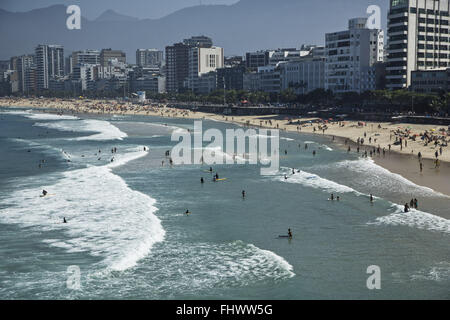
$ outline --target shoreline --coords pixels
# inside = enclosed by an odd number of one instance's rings
[[[129,103],[113,104],[112,101],[93,100],[89,103],[96,102],[89,107],[85,102],[55,99],[21,99],[17,102],[13,99],[0,99],[0,106],[14,108],[28,108],[40,110],[52,109],[60,113],[74,114],[79,113],[105,115],[104,114],[157,116],[167,118],[202,119],[207,119],[247,126],[271,129],[277,128],[281,131],[297,133],[305,133],[325,137],[334,145],[345,151],[350,145],[352,153],[356,152],[358,138],[363,137],[363,133],[369,134],[366,138],[366,143],[369,138],[378,139],[377,143],[366,144],[360,145],[361,153],[380,147],[392,139],[392,129],[390,135],[386,134],[390,127],[396,127],[401,128],[406,127],[416,130],[432,130],[440,126],[422,125],[375,123],[367,123],[362,127],[356,125],[357,121],[344,121],[346,128],[336,123],[328,124],[325,130],[316,129],[321,124],[313,123],[318,118],[298,118],[302,121],[311,121],[310,124],[287,123],[287,118],[279,115],[249,116],[230,116],[171,108],[163,106],[151,106],[146,108]],[[398,174],[418,185],[424,186],[446,195],[450,197],[450,153],[447,148],[439,158],[440,166],[436,169],[432,153],[437,149],[431,147],[425,148],[416,143],[407,141],[412,147],[397,151],[398,146],[393,146],[390,151],[384,146],[386,155],[374,153],[371,157],[376,164],[393,173]],[[422,155],[423,172],[421,174],[418,158],[413,148],[420,151]],[[374,124],[382,126],[374,131]],[[407,154],[406,150],[413,150]]]

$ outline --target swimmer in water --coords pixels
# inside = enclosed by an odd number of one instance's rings
[[[246,192],[245,194],[245,190],[243,190],[242,193],[242,197],[245,198]]]
[[[288,230],[288,235],[289,239],[292,239],[293,236],[290,227]]]

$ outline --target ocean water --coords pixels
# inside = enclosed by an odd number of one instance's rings
[[[0,108],[0,299],[414,299],[450,299],[450,198],[431,189],[420,186],[375,164],[372,160],[359,158],[335,147],[324,137],[281,132],[280,147],[280,172],[262,177],[259,165],[241,164],[212,166],[226,181],[212,182],[212,174],[205,172],[210,165],[169,165],[164,153],[178,143],[170,140],[173,130],[193,129],[193,120],[137,116],[58,115],[23,109]],[[381,272],[381,290],[369,290],[366,285],[370,265],[379,265]],[[77,291],[66,286],[71,265],[80,269],[80,287]],[[239,126],[205,119],[202,127],[223,130]],[[419,199],[419,209],[404,214],[402,205],[413,197]],[[294,235],[292,240],[277,238],[287,232],[290,227]],[[331,193],[340,196],[341,201],[327,201]],[[372,205],[367,198],[371,192],[376,198]],[[44,188],[50,194],[45,197],[39,196]],[[246,199],[241,198],[241,190],[246,190]],[[188,208],[192,215],[183,214]]]

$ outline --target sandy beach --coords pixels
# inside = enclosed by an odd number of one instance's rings
[[[42,109],[54,109],[58,112],[81,113],[144,115],[193,119],[209,119],[230,122],[243,125],[270,128],[276,128],[290,132],[307,133],[325,136],[338,146],[352,152],[357,152],[359,146],[359,153],[363,156],[371,157],[376,163],[393,172],[401,175],[417,184],[425,186],[450,196],[450,154],[448,145],[450,141],[448,128],[442,126],[396,123],[388,123],[348,121],[336,122],[323,120],[316,118],[294,118],[281,115],[253,116],[229,116],[171,108],[163,104],[156,104],[139,105],[128,102],[119,102],[112,100],[47,99],[21,99],[1,98],[0,106],[11,107],[22,107]]]

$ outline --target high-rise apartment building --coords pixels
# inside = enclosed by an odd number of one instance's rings
[[[390,9],[388,15],[388,53],[386,69],[387,88],[395,90],[408,88],[411,84],[411,72],[417,70],[427,70],[439,68],[445,68],[450,66],[450,44],[449,40],[450,4],[450,0],[390,0]]]
[[[112,60],[116,60],[119,62],[126,63],[126,55],[123,51],[117,50],[113,50],[109,48],[110,49],[102,49],[100,53],[100,62],[101,66],[105,67],[109,67],[108,66]]]
[[[383,30],[377,29],[370,29],[366,27],[367,18],[357,18],[349,20],[349,30],[326,34],[326,43],[325,88],[331,90],[336,93],[353,92],[360,93],[369,90],[374,90],[376,86],[376,72],[375,65],[383,61],[384,49],[384,34]]]
[[[194,36],[188,39],[184,39],[183,42],[185,44],[192,47],[196,47],[211,48],[213,45],[212,39],[206,36]]]
[[[194,36],[188,39],[184,39],[182,43],[177,43],[171,46],[166,46],[166,88],[167,92],[178,92],[183,91],[188,83],[189,71],[191,69],[189,65],[191,48],[200,48],[205,49],[212,48],[212,42],[211,38],[204,36]],[[222,58],[222,67],[223,65],[223,56]],[[206,65],[203,67],[207,68]]]
[[[183,43],[178,43],[166,47],[166,88],[167,92],[175,93],[183,90],[184,86],[184,82],[187,78],[189,74],[189,67],[188,63],[189,59],[189,54],[190,46]]]
[[[24,55],[18,57],[16,66],[17,68],[18,75],[19,81],[19,91],[23,92],[24,93],[29,92],[32,88],[32,87],[28,80],[29,80],[29,74],[31,69],[34,65],[34,56],[32,55]]]
[[[161,50],[153,49],[138,49],[136,52],[136,64],[141,67],[147,67],[160,68],[163,64],[163,53]]]
[[[65,67],[64,51],[63,46],[57,45],[38,45],[35,50],[35,60],[37,75],[37,85],[38,89],[49,89],[49,80],[59,78],[64,76],[65,71]]]
[[[76,51],[72,53],[72,66],[76,66],[80,64],[88,64],[95,65],[100,64],[100,51],[96,50],[84,50],[82,51]]]

